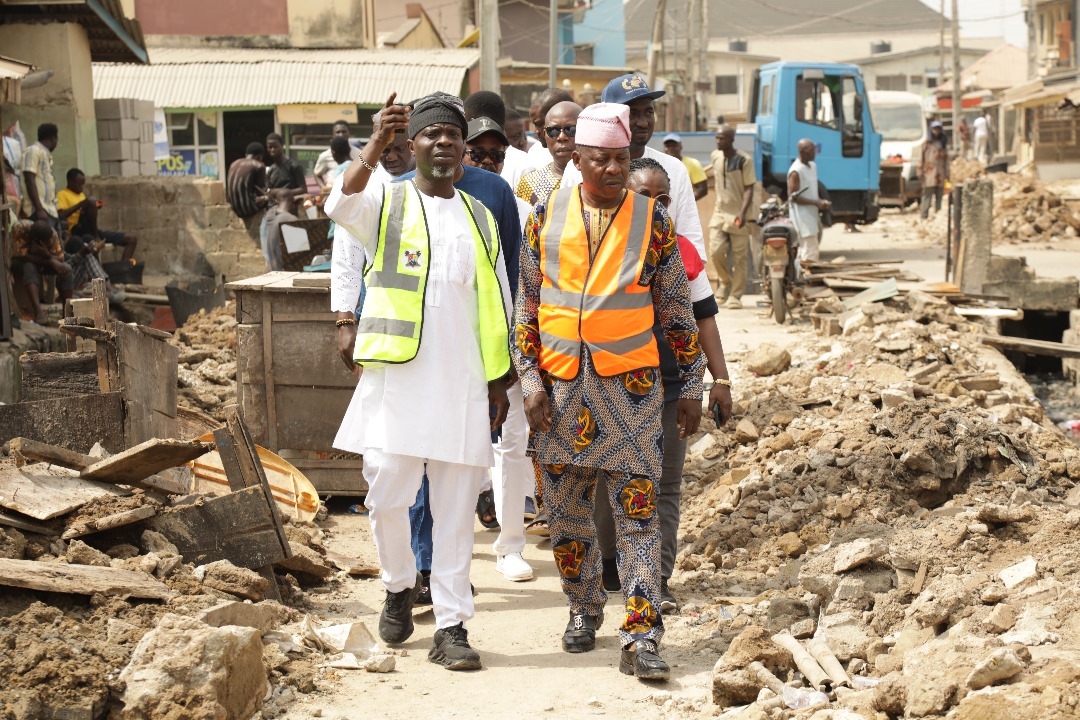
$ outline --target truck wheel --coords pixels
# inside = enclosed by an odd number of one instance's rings
[[[784,324],[787,310],[784,283],[784,278],[770,278],[770,284],[772,308],[774,318],[778,324]]]

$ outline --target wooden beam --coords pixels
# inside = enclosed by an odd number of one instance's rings
[[[97,498],[129,494],[124,490],[106,484],[51,472],[43,465],[33,465],[20,468],[0,466],[0,505],[39,520],[46,520],[66,514]]]
[[[0,585],[50,592],[86,595],[102,594],[112,596],[168,600],[177,594],[160,582],[143,573],[115,568],[0,558]]]
[[[110,343],[99,340],[96,350],[99,387],[101,393],[108,393],[118,389],[118,373],[116,359],[116,350]],[[93,318],[96,328],[101,331],[108,331],[109,313],[109,306],[105,280],[96,277],[92,282]]]
[[[169,439],[155,438],[93,464],[82,471],[82,477],[142,487],[142,481],[151,476],[164,470],[179,466],[204,454],[213,448],[212,444],[195,441],[184,441]],[[175,494],[185,494],[189,488],[179,486],[169,491]],[[161,489],[159,482],[154,489]]]
[[[145,521],[146,527],[160,532],[176,546],[187,562],[202,564],[225,559],[238,566],[258,570],[285,558],[273,517],[269,511],[269,504],[261,487],[252,487],[227,495],[204,500],[199,503],[170,508]]]
[[[97,462],[97,458],[60,447],[40,442],[26,438],[21,437],[12,439],[9,445],[11,452],[15,457],[16,464],[19,468],[28,461],[35,462],[44,462],[78,471],[81,471]]]
[[[23,437],[84,453],[89,451],[98,442],[110,452],[117,452],[125,448],[123,432],[124,422],[121,394],[117,392],[0,405],[0,444],[16,437]]]
[[[94,353],[49,353],[27,352],[20,356],[19,361],[22,387],[21,400],[28,401],[76,396],[97,393],[99,389],[96,374],[96,359]]]
[[[149,504],[91,520],[75,522],[62,533],[61,538],[67,540],[81,537],[103,531],[125,526],[152,517],[157,514],[157,507]]]
[[[55,535],[58,529],[52,524],[41,523],[19,513],[10,512],[5,510],[0,510],[0,525],[11,527],[25,531],[43,535]]]
[[[990,345],[1003,350],[1019,352],[1030,355],[1049,356],[1061,358],[1080,358],[1080,346],[1074,345],[1067,345],[1062,343],[1007,336],[991,335],[980,335],[980,341],[984,344]]]

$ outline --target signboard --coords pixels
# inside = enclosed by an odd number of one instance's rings
[[[168,158],[170,154],[169,149],[169,140],[168,131],[164,109],[156,108],[153,122],[154,160],[160,160]]]
[[[356,105],[334,104],[292,104],[277,106],[277,119],[280,124],[331,124],[339,120],[343,120],[351,124],[355,123],[358,117]]]
[[[158,171],[158,175],[173,176],[196,175],[197,171],[195,164],[195,149],[184,149],[182,150],[173,150],[168,157],[157,160]]]
[[[200,157],[199,174],[203,176],[218,179],[220,176],[220,170],[217,150],[201,152]]]

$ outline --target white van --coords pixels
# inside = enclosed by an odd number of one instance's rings
[[[875,129],[882,134],[881,159],[883,164],[896,157],[903,159],[904,198],[906,204],[921,197],[921,184],[918,179],[917,169],[923,147],[928,138],[928,124],[923,108],[923,97],[913,93],[897,91],[870,91],[869,96],[871,112]]]

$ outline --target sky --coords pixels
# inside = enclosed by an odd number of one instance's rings
[[[959,0],[959,15],[961,22],[961,36],[981,37],[1004,36],[1009,43],[1022,47],[1027,46],[1027,28],[1024,20],[1022,0]],[[935,10],[940,10],[940,0],[920,0]],[[945,0],[945,15],[950,18],[952,0]]]

